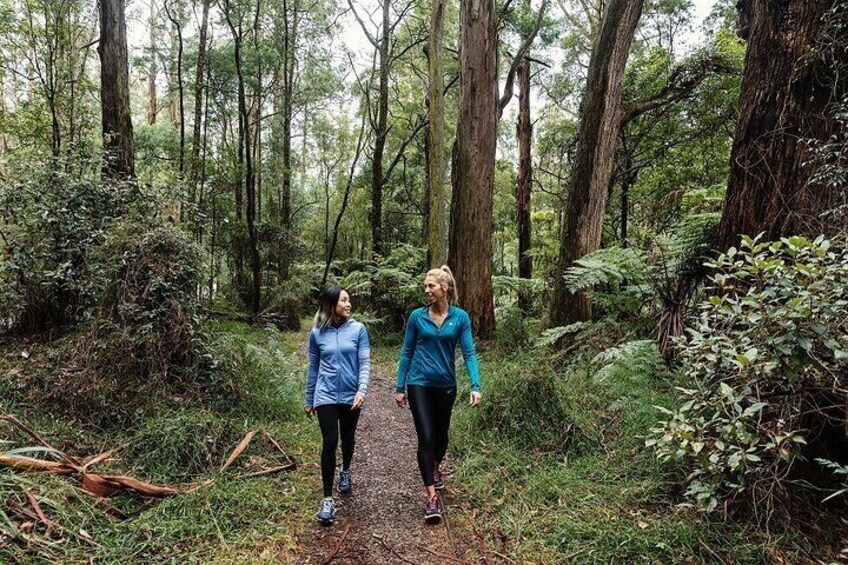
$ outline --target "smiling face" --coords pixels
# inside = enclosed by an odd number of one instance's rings
[[[429,304],[433,304],[443,299],[446,295],[446,290],[443,286],[442,283],[432,276],[426,276],[423,286],[425,295]]]
[[[335,316],[338,320],[345,320],[351,316],[351,303],[349,294],[344,289],[340,293],[339,298],[336,304],[334,312]]]

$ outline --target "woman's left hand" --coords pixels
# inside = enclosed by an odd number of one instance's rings
[[[354,401],[352,405],[352,409],[356,409],[361,407],[363,405],[365,398],[363,394],[357,393],[355,397]]]
[[[471,391],[470,396],[470,400],[469,405],[473,407],[481,405],[482,400],[482,396],[480,392]]]

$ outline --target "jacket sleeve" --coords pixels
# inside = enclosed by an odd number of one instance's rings
[[[460,346],[468,374],[472,392],[480,392],[481,385],[479,371],[479,366],[473,339],[472,327],[470,319],[466,314],[463,321],[460,333]]]
[[[410,316],[407,322],[402,350],[398,368],[397,377],[396,392],[401,393],[405,392],[405,388],[408,375],[415,349],[417,337],[416,332],[416,313],[414,312]]]
[[[358,393],[364,396],[367,394],[370,375],[370,340],[365,326],[361,325],[359,333],[358,346],[359,376],[358,374]]]
[[[320,363],[320,352],[316,338],[315,331],[310,331],[309,337],[308,354],[308,363],[307,380],[305,400],[305,406],[311,408],[314,404],[314,397]]]

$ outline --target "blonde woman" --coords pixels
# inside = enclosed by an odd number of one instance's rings
[[[471,389],[469,405],[478,406],[481,401],[479,369],[474,344],[470,318],[467,312],[454,305],[457,299],[455,281],[451,271],[446,265],[427,273],[424,280],[424,291],[428,306],[412,311],[407,324],[404,342],[398,370],[395,400],[402,409],[409,403],[412,412],[418,440],[417,458],[427,497],[424,515],[426,523],[435,524],[442,520],[438,492],[444,486],[440,465],[446,453],[451,415],[456,396],[456,383],[454,353],[458,342],[469,374]]]
[[[336,463],[336,450],[341,437],[343,462],[337,489],[340,494],[349,495],[352,491],[352,474],[350,468],[354,451],[356,427],[368,388],[370,372],[370,344],[367,332],[363,324],[351,318],[351,305],[349,293],[340,287],[334,286],[326,289],[320,297],[319,306],[309,338],[309,363],[304,411],[310,417],[317,415],[323,439],[321,466],[324,496],[315,519],[325,524],[332,524],[335,516],[335,502],[332,495]]]

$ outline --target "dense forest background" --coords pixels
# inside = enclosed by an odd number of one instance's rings
[[[173,483],[205,478],[246,428],[266,427],[306,452],[315,435],[296,419],[303,374],[296,341],[322,287],[333,282],[351,290],[356,314],[390,363],[409,311],[421,303],[420,278],[429,267],[450,264],[482,350],[485,407],[459,413],[455,457],[468,497],[487,516],[484,539],[512,538],[509,554],[524,562],[558,562],[563,555],[588,562],[825,562],[843,557],[848,383],[848,257],[845,250],[848,83],[848,4],[840,0],[719,0],[707,6],[687,0],[590,0],[524,1],[148,0],[5,0],[0,3],[0,322],[3,352],[0,407],[9,418],[0,464],[21,470],[21,455],[69,462],[59,452],[130,451],[114,468]],[[76,559],[95,544],[104,560],[185,558],[205,561],[222,538],[251,555],[258,534],[237,517],[293,507],[303,490],[266,501],[243,485],[216,485],[205,498],[176,497],[150,511],[133,497],[113,507],[121,526],[57,477],[35,478],[8,470],[0,471],[0,556],[13,562]],[[60,451],[19,435],[12,414],[53,436]],[[199,518],[226,499],[236,510],[222,522]],[[514,502],[493,494],[518,483],[524,489]],[[191,548],[174,541],[190,535],[205,541]],[[486,456],[503,462],[496,471],[485,467]],[[515,512],[537,514],[537,520],[517,521]],[[178,515],[199,524],[191,535]],[[283,525],[271,537],[292,535]]]

